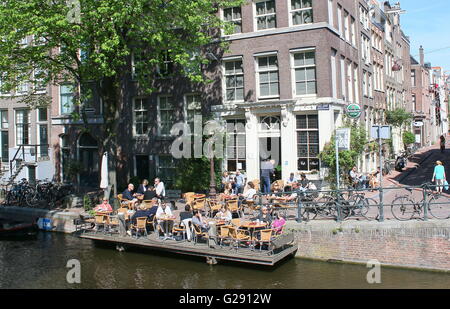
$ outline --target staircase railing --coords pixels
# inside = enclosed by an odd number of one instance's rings
[[[48,150],[49,144],[27,145],[18,145],[18,148],[12,160],[10,160],[10,173],[11,177],[10,182],[13,181],[16,176],[17,178],[15,171],[17,171],[23,163],[23,162],[27,162],[25,149],[30,147],[30,151],[29,155],[34,158],[34,162],[37,162],[39,157],[43,155],[48,157]],[[46,151],[42,151],[43,148]]]

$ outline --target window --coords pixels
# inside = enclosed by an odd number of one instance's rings
[[[370,98],[373,98],[373,85],[372,78],[373,78],[371,73],[368,73],[368,93]]]
[[[257,70],[259,86],[259,97],[279,97],[279,85],[278,70],[278,66],[277,55],[272,56],[262,56],[257,58]]]
[[[185,96],[187,111],[187,122],[190,126],[191,134],[195,133],[194,132],[194,123],[195,115],[200,115],[201,117],[201,106],[202,108],[201,101],[201,96],[197,94],[191,94]]]
[[[160,130],[159,135],[170,135],[170,131],[172,127],[175,123],[176,118],[175,115],[175,108],[171,96],[159,96],[158,99],[158,106],[160,125]]]
[[[411,70],[411,84],[414,88],[416,85],[416,72],[415,70]]]
[[[368,86],[367,88],[368,82],[368,74],[364,69],[363,71],[363,77],[362,84],[363,92],[363,96],[367,97],[368,95]]]
[[[331,54],[331,67],[332,85],[332,96],[333,98],[337,98],[337,78],[338,80],[337,73],[337,61],[336,59],[337,51],[332,49]]]
[[[345,58],[343,57],[341,57],[341,63],[340,67],[341,75],[341,90],[342,98],[345,102],[347,100],[346,87],[346,81],[345,64]]]
[[[239,60],[229,61],[224,62],[225,80],[225,101],[244,101],[244,74],[242,64],[242,59]]]
[[[38,148],[38,154],[40,158],[44,157],[48,157],[48,151],[49,147],[48,140],[48,112],[47,108],[38,108],[37,111],[37,117],[38,141],[38,145],[40,145]]]
[[[338,30],[340,35],[342,36],[343,32],[343,28],[342,13],[342,8],[339,4],[338,7]]]
[[[174,73],[174,69],[173,62],[168,51],[164,51],[166,52],[163,52],[161,62],[158,66],[158,72],[161,77],[167,77]]]
[[[316,68],[315,57],[315,51],[304,51],[306,52],[293,53],[293,66],[295,77],[295,93],[297,96],[302,95],[309,95],[317,93]]]
[[[356,47],[356,31],[355,24],[355,20],[352,16],[351,21],[351,39],[352,45]]]
[[[149,108],[148,99],[144,98],[139,98],[134,100],[133,123],[134,133],[135,136],[143,135],[147,135],[149,130]]]
[[[352,64],[350,61],[347,66],[347,75],[348,93],[348,98],[349,102],[354,102],[353,91],[353,85],[352,68]]]
[[[177,164],[175,159],[170,155],[159,155],[158,158],[157,171],[157,175],[165,185],[166,188],[173,186],[175,180],[176,174],[176,168]]]
[[[1,150],[0,148],[1,161],[4,162],[9,162],[9,134],[8,127],[9,129],[8,114],[8,110],[0,110],[1,125],[0,128],[0,144]]]
[[[63,182],[70,182],[70,174],[69,170],[70,168],[69,164],[70,160],[70,151],[69,136],[64,134],[60,136],[60,140],[61,152],[60,157],[61,161],[60,164],[62,175]]]
[[[353,80],[355,92],[355,103],[359,103],[359,98],[360,94],[359,89],[360,91],[359,84],[359,80],[358,67],[356,64],[353,70]]]
[[[24,80],[25,81],[20,81],[19,85],[17,87],[17,94],[19,94],[19,95],[28,93],[28,81]]]
[[[241,33],[242,31],[242,22],[241,7],[234,7],[230,8],[227,8],[223,10],[224,17],[224,21],[229,23],[234,24],[234,29],[232,33],[230,34]]]
[[[1,89],[4,87],[5,87],[4,78],[5,80],[5,74],[1,74],[0,77],[0,96],[11,95],[6,91]]]
[[[61,85],[60,88],[60,114],[69,114],[73,112],[74,110],[74,102],[73,85]]]
[[[313,22],[313,17],[312,0],[291,0],[291,17],[292,25],[295,25],[308,24]]]
[[[298,164],[298,171],[306,171],[319,170],[319,138],[318,115],[297,115],[296,119],[297,125],[297,142]]]
[[[417,106],[416,95],[414,94],[412,94],[413,111],[417,111]]]
[[[349,42],[350,42],[350,17],[348,12],[344,11],[344,28],[345,40]]]
[[[246,170],[246,143],[245,124],[245,120],[235,119],[237,120],[227,120],[227,138],[226,142],[227,166],[227,170],[231,171],[235,171],[239,169]]]
[[[255,3],[256,9],[256,18],[257,30],[262,30],[276,28],[276,15],[275,0],[271,0],[269,1],[263,1],[257,2]]]
[[[47,88],[47,86],[44,80],[45,80],[45,75],[44,71],[36,69],[34,72],[34,81],[33,79],[34,87],[34,91],[38,93],[41,93],[46,92]]]
[[[30,132],[31,116],[29,110],[23,109],[25,110],[16,110],[16,146],[25,145],[31,144],[30,143]]]
[[[329,23],[333,28],[334,26],[334,15],[333,4],[333,0],[328,0],[328,11],[329,19]]]

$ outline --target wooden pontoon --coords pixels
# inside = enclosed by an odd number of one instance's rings
[[[298,248],[298,246],[293,234],[287,234],[277,237],[272,243],[272,250],[259,250],[259,248],[253,249],[242,247],[237,249],[226,246],[220,247],[219,245],[209,246],[208,241],[195,243],[193,242],[170,240],[163,240],[157,237],[155,233],[145,236],[138,237],[124,236],[117,234],[111,234],[89,230],[83,230],[78,233],[79,237],[96,241],[116,244],[116,249],[124,249],[127,247],[141,247],[186,255],[205,257],[210,264],[214,264],[219,260],[225,260],[256,264],[273,266],[278,262],[289,256],[294,256]]]

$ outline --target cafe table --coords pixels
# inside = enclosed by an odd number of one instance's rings
[[[267,227],[267,223],[255,221],[247,221],[240,224],[240,228],[245,228],[249,230],[251,235],[252,240],[253,239],[255,230],[265,228]]]
[[[175,221],[175,217],[173,216],[161,216],[157,218],[157,220],[164,221]],[[169,224],[166,224],[165,227],[164,234],[167,235],[170,233],[169,228]],[[166,240],[175,240],[175,238],[173,237],[167,237],[169,236],[163,238],[164,242]]]

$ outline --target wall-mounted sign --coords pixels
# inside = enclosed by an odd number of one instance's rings
[[[420,127],[424,126],[424,123],[421,121],[416,121],[418,122],[414,122],[414,126],[416,127]]]
[[[360,118],[360,117],[362,113],[361,107],[357,104],[349,104],[346,109],[347,115],[351,118],[355,119]]]
[[[381,139],[390,139],[391,137],[391,127],[389,126],[378,126],[374,125],[376,126],[372,126],[371,131],[371,138],[374,139],[378,139],[380,138],[379,135],[381,136]]]
[[[330,104],[318,104],[317,106],[317,110],[319,111],[321,110],[326,111],[330,110]]]

